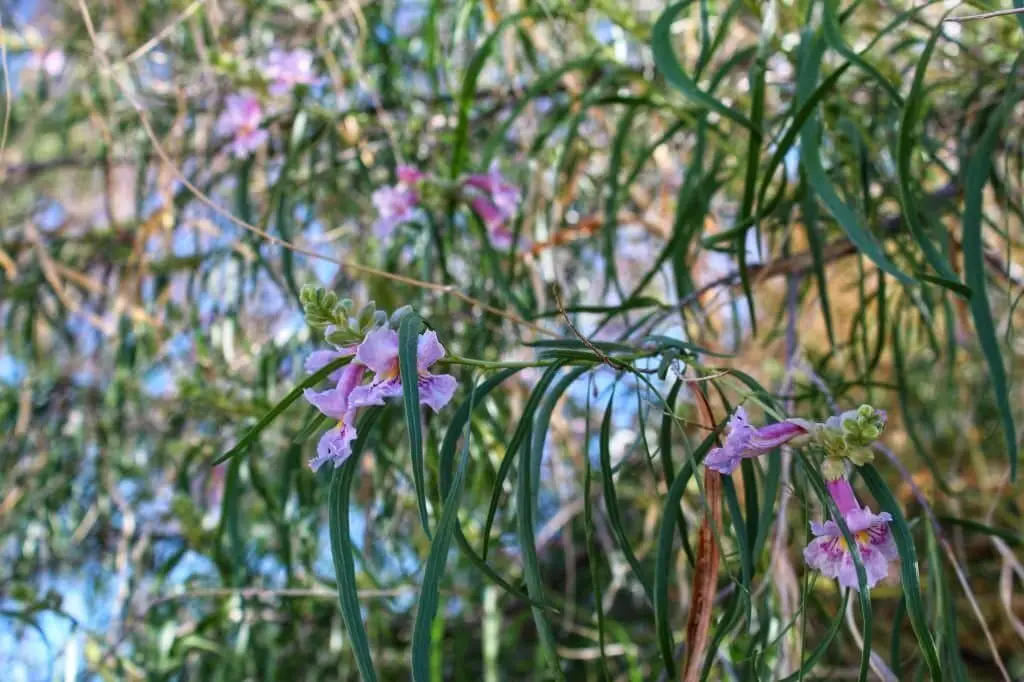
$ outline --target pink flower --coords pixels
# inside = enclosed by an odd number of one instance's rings
[[[483,222],[490,235],[491,241],[495,247],[504,249],[511,246],[514,235],[506,225],[506,218],[492,202],[486,198],[478,196],[471,199],[470,205]]]
[[[744,408],[741,406],[736,408],[727,425],[728,432],[723,446],[711,449],[704,462],[706,467],[726,475],[731,474],[742,459],[760,456],[794,439],[808,434],[808,429],[803,425],[794,421],[785,421],[757,428],[750,424]]]
[[[898,552],[889,527],[892,517],[886,511],[876,515],[869,510],[861,507],[848,480],[840,479],[828,482],[828,489],[857,545],[866,575],[866,585],[869,589],[887,576],[889,561],[898,559]],[[840,586],[860,590],[856,569],[850,549],[837,524],[830,520],[822,524],[811,522],[811,529],[815,537],[803,551],[806,563],[827,577],[838,579]]]
[[[327,417],[337,420],[337,424],[323,434],[318,444],[316,456],[310,461],[311,468],[316,471],[327,462],[333,462],[335,467],[340,466],[351,454],[352,443],[358,435],[353,423],[356,409],[351,400],[351,394],[360,383],[366,368],[355,360],[329,375],[330,380],[336,384],[334,388],[323,391],[304,390],[304,398]],[[316,372],[337,358],[355,354],[355,347],[349,347],[335,351],[317,351],[310,355],[306,362],[306,371]]]
[[[396,172],[400,184],[410,186],[414,185],[427,176],[424,173],[414,167],[402,164],[397,167]]]
[[[241,159],[246,158],[267,141],[269,135],[267,131],[261,128],[263,113],[260,102],[254,94],[250,93],[230,94],[225,100],[225,108],[216,123],[216,131],[219,136],[232,136],[231,149],[235,157]]]
[[[352,391],[349,405],[356,406],[383,405],[386,398],[402,396],[402,385],[399,369],[397,332],[386,327],[380,327],[370,332],[358,347],[355,360],[367,366],[375,373],[371,382]],[[436,412],[443,408],[453,397],[456,386],[455,378],[447,374],[436,375],[429,372],[429,368],[444,356],[445,352],[434,331],[427,331],[419,336],[417,350],[417,360],[419,395],[420,403],[427,405]]]
[[[269,90],[272,95],[285,95],[298,85],[313,85],[319,82],[313,69],[313,54],[306,49],[297,49],[290,51],[275,49],[268,54],[265,70],[265,75],[271,82]]]
[[[400,165],[397,170],[397,174],[399,181],[396,185],[381,187],[372,194],[372,201],[378,213],[378,218],[374,225],[374,230],[378,237],[385,238],[391,234],[401,224],[415,221],[418,216],[419,196],[415,188],[416,184],[425,177],[423,173],[410,166]]]
[[[484,223],[495,246],[505,249],[512,244],[513,233],[508,229],[508,224],[518,212],[521,201],[521,194],[518,188],[505,180],[501,173],[496,161],[491,166],[487,174],[471,175],[463,181],[463,188],[469,188],[469,204]]]
[[[34,69],[44,71],[49,77],[55,77],[61,74],[64,69],[66,62],[66,57],[64,52],[58,48],[54,50],[35,52],[30,59],[29,66]]]

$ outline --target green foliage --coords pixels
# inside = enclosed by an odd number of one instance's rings
[[[466,3],[144,2],[30,4],[4,14],[0,250],[0,668],[15,679],[50,679],[63,669],[87,680],[676,680],[685,669],[702,680],[1007,679],[1024,669],[1015,598],[1024,551],[1017,480],[1022,277],[1016,252],[1024,239],[1024,160],[1019,80],[1024,14],[954,24],[943,2],[689,0],[650,8],[625,2]],[[825,482],[850,473],[863,505],[888,514],[901,562],[871,591],[867,562],[855,551],[856,595],[807,567],[808,522],[835,519],[845,548],[863,533],[844,520]],[[383,326],[396,334],[395,394],[387,403],[322,414],[306,401],[307,391],[338,391],[351,354],[306,372],[310,352],[349,349]],[[728,434],[726,419],[741,404],[754,424],[811,424],[806,438],[742,463],[713,498],[702,461]],[[451,404],[425,409],[419,338],[433,329],[447,352],[430,370],[458,381]],[[270,50],[303,47],[313,56],[309,81],[280,91]],[[346,460],[313,473],[306,464],[351,419],[358,433]],[[262,109],[258,122],[230,131],[220,121],[235,95],[249,93]],[[719,553],[713,600],[693,598],[708,561],[705,527]],[[693,652],[692,615],[709,614],[705,650]]]

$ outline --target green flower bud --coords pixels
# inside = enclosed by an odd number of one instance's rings
[[[833,457],[827,457],[824,461],[821,468],[824,478],[828,481],[834,481],[843,478],[846,472],[845,464],[841,458]]]
[[[866,448],[852,449],[847,455],[848,459],[857,466],[861,466],[870,463],[874,460],[874,452],[871,450]]]

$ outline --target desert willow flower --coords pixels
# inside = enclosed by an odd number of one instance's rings
[[[869,589],[887,576],[890,561],[898,559],[898,552],[889,527],[893,517],[885,511],[877,515],[860,505],[849,481],[844,477],[827,483],[828,489],[854,540],[865,570],[865,584]],[[851,549],[836,522],[829,520],[823,524],[811,522],[811,530],[815,537],[804,550],[804,556],[808,565],[830,578],[837,579],[841,587],[860,589],[856,568]]]

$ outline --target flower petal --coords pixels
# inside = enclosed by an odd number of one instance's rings
[[[315,472],[326,463],[332,462],[336,468],[346,461],[352,452],[351,445],[358,435],[354,426],[344,424],[326,431],[322,436],[318,444],[316,456],[310,462],[310,467]]]
[[[349,398],[349,405],[352,410],[359,407],[375,405],[383,405],[386,399],[402,395],[402,386],[399,376],[384,381],[361,386],[353,390]]]
[[[825,537],[819,537],[811,541],[804,550],[804,557],[808,566],[817,570],[827,577],[832,578],[837,578],[842,566],[843,555],[837,555],[828,549],[833,539]]]
[[[436,332],[432,330],[428,330],[418,337],[417,346],[417,366],[420,371],[424,371],[430,367],[445,356],[445,351],[443,345],[439,342]]]
[[[306,359],[304,366],[306,372],[312,374],[324,368],[324,367],[340,357],[350,356],[355,354],[356,346],[350,346],[333,350],[320,350],[312,352]],[[329,375],[328,379],[333,382],[338,382],[344,367],[337,369]]]
[[[303,393],[305,400],[311,404],[323,414],[334,419],[342,419],[348,408],[349,396],[336,388],[329,389],[324,391],[317,391],[306,388]]]
[[[457,381],[453,376],[446,374],[437,375],[427,374],[420,376],[418,382],[420,403],[427,405],[436,412],[440,411],[452,398],[456,389]]]
[[[368,334],[358,348],[356,354],[356,359],[368,367],[377,374],[387,374],[396,370],[398,355],[398,333],[386,327],[379,327]]]
[[[799,424],[787,421],[767,425],[755,430],[752,434],[748,444],[749,448],[766,452],[774,449],[786,443],[794,438],[807,434],[806,429]]]
[[[705,458],[704,463],[707,468],[725,475],[731,474],[739,463],[741,458],[734,448],[729,448],[728,441],[725,447],[719,447],[713,448]]]

